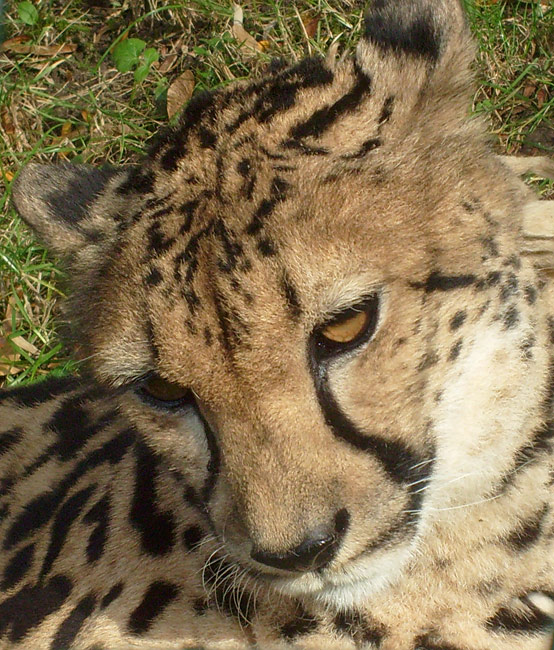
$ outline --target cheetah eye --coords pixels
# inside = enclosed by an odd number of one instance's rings
[[[168,409],[173,409],[181,407],[188,403],[192,404],[194,401],[191,391],[174,382],[170,382],[154,372],[147,376],[138,389],[138,395],[144,400],[156,406]]]
[[[318,356],[323,357],[329,357],[354,348],[369,340],[375,331],[377,325],[379,312],[379,298],[378,294],[373,294],[359,303],[341,312],[315,331],[314,339]]]

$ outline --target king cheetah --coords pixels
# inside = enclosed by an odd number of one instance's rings
[[[529,163],[493,155],[480,120],[468,117],[473,49],[461,7],[456,0],[374,0],[355,55],[338,61],[312,58],[270,70],[264,77],[193,97],[177,126],[162,133],[141,164],[134,167],[97,169],[81,165],[28,165],[12,189],[16,209],[41,239],[65,261],[72,289],[66,307],[75,352],[83,360],[80,375],[0,392],[0,648],[62,650],[194,649],[548,650],[553,626],[554,570],[554,300],[550,275],[539,267],[552,234],[552,204],[536,201],[517,176]],[[552,162],[540,160],[544,174],[552,173]]]

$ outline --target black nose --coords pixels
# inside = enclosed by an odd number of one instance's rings
[[[261,549],[252,549],[251,556],[254,560],[265,565],[280,569],[299,572],[307,572],[323,568],[331,562],[335,555],[348,526],[349,516],[346,509],[341,509],[335,517],[334,527],[329,532],[329,527],[319,527],[313,530],[304,540],[301,544],[291,550],[282,553],[265,551]]]

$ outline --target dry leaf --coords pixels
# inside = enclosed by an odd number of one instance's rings
[[[39,45],[29,45],[23,42],[17,42],[17,39],[9,39],[0,45],[0,51],[5,52],[12,52],[18,54],[29,54],[37,56],[44,56],[51,57],[66,54],[70,54],[76,51],[77,46],[73,44],[67,43],[60,45],[43,46]]]
[[[306,13],[301,17],[305,32],[308,38],[314,38],[321,16],[318,14],[314,16],[310,13]]]
[[[31,343],[27,341],[27,340],[20,336],[16,336],[11,339],[11,342],[23,350],[30,354],[35,355],[39,353],[39,349]]]
[[[72,123],[69,121],[65,121],[61,128],[61,134],[60,134],[62,138],[68,137],[71,132],[72,128]]]
[[[548,96],[547,92],[544,88],[540,88],[537,92],[537,105],[540,110],[546,101]]]
[[[3,176],[6,182],[10,182],[12,181],[14,177],[14,173],[13,173],[9,171],[3,171]]]
[[[243,11],[239,4],[234,4],[234,11],[233,18],[232,33],[239,43],[240,46],[245,46],[256,51],[260,51],[264,49],[264,46],[262,45],[244,29],[243,22]]]
[[[523,95],[528,98],[532,97],[534,94],[536,90],[536,86],[533,84],[527,84],[523,90]]]
[[[160,74],[164,74],[168,72],[172,68],[175,63],[177,59],[177,54],[169,54],[164,57],[158,69]]]
[[[13,135],[15,132],[15,128],[13,118],[8,109],[5,105],[0,112],[0,123],[4,132],[8,135]]]
[[[182,109],[185,104],[189,101],[193,93],[195,85],[195,81],[194,76],[191,70],[186,70],[169,86],[167,93],[167,113],[169,118],[171,118]]]

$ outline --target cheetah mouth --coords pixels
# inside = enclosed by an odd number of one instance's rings
[[[266,582],[273,589],[284,595],[318,601],[324,604],[343,608],[356,606],[367,600],[368,597],[387,588],[399,579],[413,555],[413,544],[406,544],[387,551],[377,558],[372,554],[363,554],[334,570],[330,569],[315,571],[295,576],[288,576],[257,573],[257,579]]]

